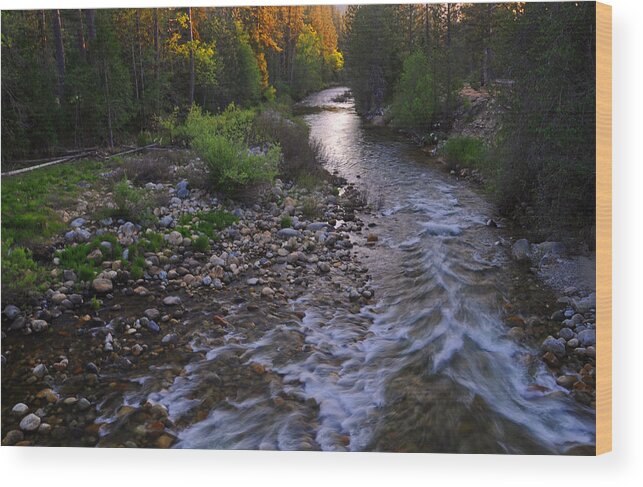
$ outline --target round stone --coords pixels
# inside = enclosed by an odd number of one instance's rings
[[[39,427],[41,423],[41,418],[32,413],[27,415],[21,420],[19,425],[21,430],[29,432],[36,431]]]

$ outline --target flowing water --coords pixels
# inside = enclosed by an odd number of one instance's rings
[[[141,388],[126,399],[132,404],[147,399],[167,406],[179,432],[178,447],[194,448],[366,450],[485,453],[564,453],[575,447],[591,447],[595,442],[594,411],[571,398],[539,360],[536,348],[507,339],[502,307],[507,303],[507,283],[517,278],[503,248],[497,245],[499,230],[484,225],[493,210],[484,199],[426,162],[428,157],[409,143],[384,131],[364,126],[350,102],[331,101],[345,89],[336,87],[311,96],[303,105],[316,108],[304,116],[314,137],[320,140],[329,153],[328,168],[364,190],[377,210],[360,216],[380,236],[376,247],[357,246],[358,257],[368,268],[377,300],[357,313],[335,304],[344,283],[320,283],[291,306],[307,312],[303,320],[289,319],[286,312],[264,317],[271,325],[252,338],[231,330],[221,340],[203,332],[191,345],[202,357],[174,370],[157,369],[138,379]],[[224,369],[250,363],[262,365],[276,377],[266,384],[250,384],[234,397],[219,398],[215,407],[195,415]],[[166,378],[161,388],[157,377]]]

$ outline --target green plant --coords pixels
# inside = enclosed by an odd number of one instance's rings
[[[98,311],[102,305],[102,300],[98,299],[97,296],[93,295],[89,303],[91,308],[93,311]]]
[[[281,228],[288,228],[292,227],[292,220],[290,216],[285,216],[281,218],[280,224]]]
[[[468,167],[476,167],[480,168],[483,163],[486,156],[486,150],[482,140],[474,137],[460,136],[449,138],[443,147],[442,152],[449,167],[455,167],[458,165]]]
[[[313,196],[309,196],[302,199],[302,212],[304,216],[310,219],[318,218],[319,214],[318,200]]]
[[[434,104],[432,74],[430,63],[426,55],[420,50],[408,56],[404,62],[403,69],[392,106],[393,119],[397,125],[402,127],[427,129],[435,109]]]
[[[44,269],[39,266],[33,259],[30,250],[19,246],[12,247],[12,241],[10,239],[2,245],[2,288],[3,296],[13,299],[21,299],[35,290],[40,290],[43,284],[45,276]]]
[[[200,235],[193,241],[192,245],[194,249],[195,250],[199,252],[206,252],[210,247],[209,238],[205,235]]]

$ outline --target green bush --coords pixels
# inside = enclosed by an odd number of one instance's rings
[[[133,219],[140,222],[151,222],[154,220],[150,214],[150,196],[148,191],[134,187],[126,177],[115,184],[113,191],[113,195],[116,208],[112,215],[128,219]]]
[[[227,227],[238,221],[238,217],[230,213],[223,210],[213,210],[215,211],[204,212],[200,212],[195,215],[198,221],[195,224],[193,228],[198,232],[202,233],[211,238],[215,239],[217,236],[216,231],[222,230]]]
[[[193,146],[201,156],[208,169],[210,179],[213,184],[230,189],[234,189],[252,184],[271,181],[276,175],[281,155],[280,146],[272,145],[264,155],[250,154],[244,144],[219,135],[203,135],[193,140]]]
[[[415,52],[407,57],[404,62],[403,69],[396,91],[392,106],[392,113],[395,124],[402,127],[427,129],[435,111],[433,91],[433,84],[429,60],[423,52]]]
[[[241,109],[231,103],[224,111],[217,115],[211,115],[203,112],[199,106],[195,105],[192,106],[182,129],[189,140],[193,140],[215,135],[221,136],[229,140],[241,143],[252,143],[252,130],[255,113],[252,109]]]
[[[443,147],[442,152],[449,167],[454,167],[458,166],[469,167],[482,168],[486,155],[486,149],[482,140],[474,137],[460,136],[449,138]]]

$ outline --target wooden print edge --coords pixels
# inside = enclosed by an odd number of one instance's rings
[[[596,372],[597,376],[596,397],[596,455],[612,451],[612,239],[612,66],[612,6],[596,2],[596,9],[596,238],[596,321],[597,341]]]

